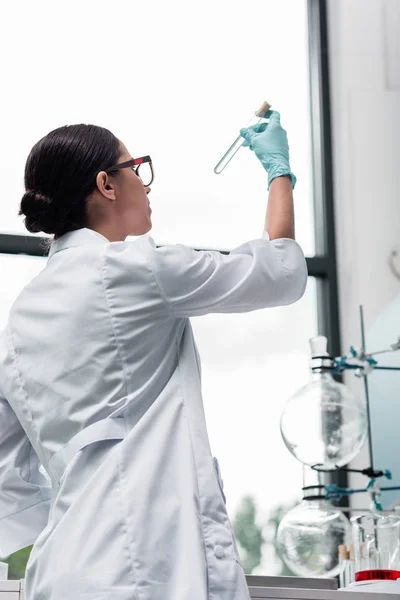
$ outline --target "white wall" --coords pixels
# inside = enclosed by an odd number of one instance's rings
[[[392,249],[400,244],[400,196],[399,192],[400,160],[400,0],[328,0],[328,25],[330,60],[336,226],[341,327],[343,350],[359,343],[358,305],[363,303],[367,328],[400,290],[400,282],[391,272],[387,262]],[[365,453],[354,462],[361,467],[368,466]],[[365,484],[365,479],[357,476],[350,481],[352,485]],[[358,390],[353,376],[346,381]],[[357,495],[356,504],[367,503]],[[394,332],[394,342],[400,332]]]

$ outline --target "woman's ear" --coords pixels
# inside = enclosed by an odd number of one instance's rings
[[[102,195],[111,200],[116,200],[116,196],[115,185],[112,177],[109,176],[104,170],[98,173],[96,180],[96,185],[98,190]]]

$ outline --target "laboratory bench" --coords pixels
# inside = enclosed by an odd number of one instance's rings
[[[276,600],[393,600],[400,597],[396,594],[372,593],[337,590],[337,581],[334,579],[313,579],[289,577],[246,576],[252,600],[265,599]],[[24,600],[24,579],[19,580],[0,580],[0,600]]]

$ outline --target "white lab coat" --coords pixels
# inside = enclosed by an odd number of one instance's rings
[[[46,267],[20,294],[10,312],[7,327],[0,333],[0,557],[34,543],[26,573],[26,600],[246,600],[249,596],[209,445],[201,395],[201,367],[189,317],[211,313],[245,312],[294,302],[304,294],[307,276],[305,260],[299,245],[290,239],[269,241],[267,235],[239,246],[228,255],[173,245],[157,249],[152,237],[146,235],[130,242],[112,242],[87,227],[65,234],[52,245]]]

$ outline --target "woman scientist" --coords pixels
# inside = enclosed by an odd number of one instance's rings
[[[202,403],[200,362],[189,317],[217,313],[240,313],[293,303],[303,296],[308,276],[303,252],[294,240],[293,186],[296,180],[290,169],[288,142],[277,112],[271,110],[269,123],[241,130],[241,134],[268,172],[269,195],[264,234],[235,248],[229,255],[174,245],[158,248],[148,233],[152,225],[148,196],[153,177],[150,157],[135,158],[110,131],[93,125],[64,126],[49,133],[32,148],[25,167],[25,192],[20,207],[28,231],[54,234],[46,267],[20,294],[10,311],[8,323],[0,335],[0,557],[34,543],[26,571],[26,600],[247,600],[249,596],[222,493],[218,472],[211,455]],[[142,236],[133,241],[125,241],[128,235]]]

